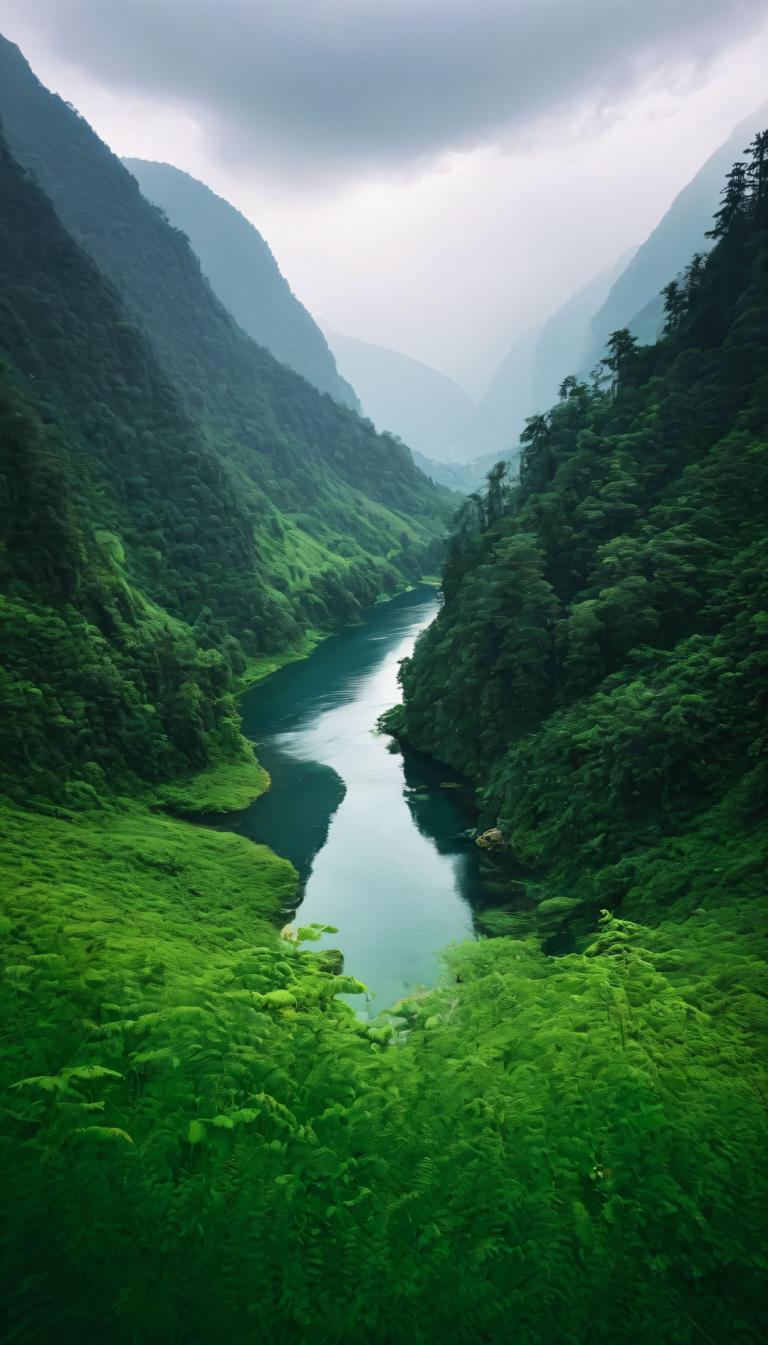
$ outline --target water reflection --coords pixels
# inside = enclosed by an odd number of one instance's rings
[[[374,730],[379,715],[398,699],[397,668],[438,608],[434,591],[424,587],[372,609],[364,624],[329,638],[307,660],[285,667],[244,697],[244,726],[272,780],[272,789],[228,826],[290,858],[302,876],[300,921],[337,925],[339,934],[325,937],[320,946],[341,946],[347,969],[370,987],[378,1010],[421,985],[433,985],[440,971],[439,950],[455,940],[473,936],[473,909],[489,901],[487,862],[465,833],[473,822],[471,795],[463,781],[429,759],[394,749],[390,740]]]

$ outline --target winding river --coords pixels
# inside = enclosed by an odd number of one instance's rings
[[[378,716],[398,699],[397,668],[438,608],[434,590],[423,586],[370,609],[362,624],[327,638],[307,659],[285,666],[243,696],[244,726],[273,782],[270,790],[227,826],[291,859],[302,879],[298,923],[322,922],[338,927],[338,934],[324,936],[319,946],[342,948],[346,970],[369,986],[370,998],[361,1011],[373,1014],[420,987],[434,984],[440,972],[439,951],[453,941],[474,936],[473,910],[484,904],[483,858],[463,833],[472,823],[471,799],[461,781],[446,768],[416,754],[406,753],[374,729]]]

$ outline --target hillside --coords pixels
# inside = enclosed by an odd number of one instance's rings
[[[611,332],[626,325],[640,341],[654,341],[660,334],[664,316],[660,292],[667,282],[684,269],[695,252],[708,250],[709,243],[705,235],[710,226],[712,203],[716,198],[723,178],[733,163],[742,156],[744,148],[767,119],[768,109],[765,105],[738,125],[726,141],[719,146],[677,196],[658,224],[616,279],[602,305],[595,309],[583,362],[572,368],[588,373],[605,352],[605,344]]]
[[[768,132],[755,143],[747,176],[732,173],[715,224],[715,248],[666,291],[666,335],[651,347],[614,332],[600,379],[565,378],[557,406],[527,422],[519,485],[498,469],[463,509],[444,561],[444,607],[401,669],[405,703],[386,717],[390,730],[468,774],[476,787],[497,904],[481,916],[483,933],[448,950],[442,982],[369,1021],[350,1008],[366,988],[319,941],[328,925],[284,926],[301,895],[292,865],[250,839],[181,817],[240,810],[270,784],[243,737],[235,694],[265,651],[300,652],[314,623],[327,629],[437,561],[449,494],[433,489],[404,450],[277,362],[235,325],[203,280],[193,254],[76,114],[43,91],[8,44],[0,45],[0,99],[57,207],[0,138],[0,741],[4,768],[0,801],[0,1286],[7,1345],[506,1345],[760,1345],[764,1337],[766,1132],[765,824],[766,540],[768,421]],[[394,773],[398,807],[418,811],[429,799]],[[350,901],[366,904],[366,868],[349,862]],[[301,800],[274,790],[288,826],[301,826]],[[464,863],[471,840],[449,836],[449,858]]]
[[[763,778],[759,763],[765,654],[762,610],[766,513],[768,313],[764,183],[750,205],[724,206],[716,229],[720,242],[705,266],[690,269],[685,287],[669,294],[666,337],[657,345],[641,348],[626,331],[614,334],[600,387],[566,379],[558,405],[528,422],[519,488],[508,487],[498,473],[482,503],[467,503],[444,570],[445,607],[403,670],[403,730],[411,741],[478,779],[487,816],[509,836],[520,861],[539,881],[563,883],[570,899],[552,913],[567,929],[588,927],[598,906],[621,906],[630,917],[654,908],[649,876],[656,846],[690,835],[727,799],[739,797],[743,830],[753,825]]]
[[[296,627],[283,594],[274,588],[253,540],[253,523],[223,465],[184,412],[138,332],[91,261],[64,232],[49,202],[13,160],[0,138],[0,353],[14,365],[0,365],[0,473],[3,483],[0,540],[4,666],[1,684],[3,761],[9,773],[5,789],[15,797],[96,799],[106,788],[162,779],[224,759],[248,761],[230,691],[245,666],[244,654]]]
[[[264,238],[240,212],[198,180],[168,164],[126,158],[122,161],[138,182],[144,196],[161,208],[173,226],[186,234],[216,295],[246,333],[321,391],[328,393],[342,404],[360,411],[355,391],[337,372],[334,358],[319,327],[292,291]]]
[[[328,337],[340,369],[356,389],[364,410],[379,430],[394,433],[411,448],[434,460],[449,462],[463,455],[454,449],[472,413],[473,403],[467,392],[452,380],[423,363],[401,353],[331,331]]]
[[[550,403],[566,371],[581,368],[588,342],[590,319],[605,296],[616,273],[626,260],[626,254],[616,264],[589,280],[539,327],[533,329],[514,344],[494,374],[486,392],[464,430],[461,445],[465,457],[481,457],[493,460],[515,456],[519,453],[519,439],[526,418]]]
[[[260,519],[258,544],[291,604],[302,607],[301,624],[317,623],[325,608],[344,618],[398,583],[397,572],[413,578],[420,565],[434,564],[432,545],[440,535],[451,501],[416,469],[407,450],[375,434],[369,425],[300,378],[243,333],[213,294],[188,243],[142,195],[135,180],[72,108],[43,88],[14,44],[0,39],[0,114],[12,152],[42,185],[67,230],[87,250],[117,290],[131,316],[150,338],[161,367],[217,452],[229,460]]]

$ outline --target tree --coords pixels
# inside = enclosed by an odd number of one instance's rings
[[[509,466],[508,462],[500,461],[493,466],[486,475],[487,489],[485,500],[485,508],[487,527],[491,526],[502,517],[507,501],[507,494],[504,485],[508,472]]]
[[[768,129],[758,133],[745,151],[748,156],[747,175],[752,213],[756,214],[760,212],[768,199]]]
[[[613,386],[614,391],[618,393],[626,381],[636,355],[638,346],[637,340],[631,333],[628,328],[623,328],[611,333],[607,343],[608,354],[599,362],[612,376]]]
[[[545,414],[538,414],[526,419],[524,428],[520,436],[521,442],[524,446],[521,454],[520,471],[521,482],[526,482],[533,472],[534,467],[541,458],[548,440],[550,425],[550,417]]]
[[[743,161],[737,161],[728,175],[722,194],[722,204],[715,214],[713,228],[706,233],[707,237],[717,240],[724,238],[731,230],[737,221],[747,215],[749,208],[749,179],[747,175],[747,164]]]
[[[678,281],[674,280],[668,283],[662,291],[664,302],[665,321],[664,326],[664,334],[667,335],[674,331],[679,324],[687,309],[687,303],[685,291]]]

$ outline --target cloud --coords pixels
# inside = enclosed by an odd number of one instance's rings
[[[198,119],[219,159],[298,177],[375,175],[437,160],[444,154],[491,144],[556,111],[613,104],[649,81],[671,80],[704,64],[766,21],[765,0],[499,0],[107,0],[11,0],[29,30],[34,25],[50,50],[73,68],[115,89],[180,106]]]

